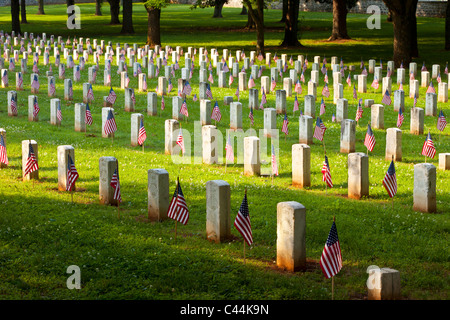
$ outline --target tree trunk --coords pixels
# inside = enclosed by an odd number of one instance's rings
[[[282,17],[280,21],[281,22],[286,22],[286,17],[288,9],[289,5],[288,7],[288,1],[290,0],[283,0],[282,5]]]
[[[393,51],[393,59],[397,68],[401,63],[408,64],[411,62],[413,57],[418,57],[417,31],[416,12],[418,0],[383,0],[390,11],[392,16],[394,36]]]
[[[38,0],[38,10],[37,14],[39,15],[43,15],[45,14],[44,9],[44,0]]]
[[[215,2],[213,18],[222,18],[222,10],[225,3],[225,1],[221,0],[216,0]]]
[[[146,7],[146,9],[148,13],[148,21],[147,40],[147,44],[153,47],[156,45],[161,45],[160,34],[160,21],[161,9],[150,7]]]
[[[14,31],[16,35],[17,35],[21,34],[20,17],[20,4],[19,0],[11,0],[11,17],[12,31]]]
[[[21,0],[20,3],[21,20],[21,23],[25,24],[29,22],[27,22],[26,11],[26,2],[25,0]]]
[[[332,34],[328,40],[328,41],[332,41],[342,39],[350,39],[347,33],[347,25],[346,20],[348,11],[347,8],[346,0],[333,0],[333,23]]]
[[[133,26],[132,14],[133,4],[132,0],[123,0],[123,15],[122,28],[121,33],[124,34],[131,34],[135,33]]]
[[[247,15],[248,14],[247,9],[245,6],[242,6],[242,10],[240,14],[241,15]]]
[[[298,40],[298,26],[299,4],[299,0],[288,0],[288,10],[286,15],[285,28],[284,39],[280,46],[285,47],[300,47],[302,46]]]
[[[256,48],[258,53],[264,54],[264,0],[256,0],[257,8],[258,9],[253,9],[253,8],[249,0],[244,0],[245,3],[248,9],[248,13],[249,13],[256,26],[257,40]]]
[[[447,4],[446,12],[445,31],[445,50],[450,50],[450,1],[448,1]]]
[[[101,8],[102,2],[102,0],[97,0],[95,1],[96,3],[96,8],[95,15],[98,16],[102,16]]]
[[[108,1],[110,5],[110,10],[111,20],[110,24],[113,25],[121,24],[120,23],[119,17],[120,9],[120,0],[108,0]]]
[[[388,10],[387,19],[388,22],[392,22],[392,14],[390,10]]]
[[[243,28],[247,29],[251,29],[255,28],[256,25],[249,12],[247,10],[247,16],[248,18],[246,26]]]

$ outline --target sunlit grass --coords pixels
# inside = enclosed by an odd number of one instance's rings
[[[374,130],[377,143],[369,159],[370,195],[368,199],[347,200],[347,155],[339,153],[340,125],[330,121],[336,110],[332,97],[325,99],[327,109],[323,118],[327,129],[324,141],[329,159],[334,188],[326,190],[322,180],[323,145],[316,139],[311,147],[311,188],[299,189],[291,187],[291,145],[298,142],[298,113],[292,114],[294,97],[287,98],[290,133],[286,140],[281,136],[278,158],[281,175],[272,181],[267,177],[244,177],[242,164],[229,165],[225,174],[224,165],[176,165],[164,152],[164,120],[171,117],[172,101],[177,85],[166,100],[166,109],[151,117],[146,115],[146,94],[136,92],[136,112],[143,113],[148,136],[145,150],[130,147],[130,113],[123,111],[124,96],[114,59],[112,67],[113,86],[118,96],[115,109],[118,128],[113,141],[101,138],[101,101],[110,89],[103,86],[103,56],[94,90],[95,102],[90,104],[94,122],[87,130],[88,137],[73,130],[73,105],[82,99],[82,83],[87,81],[87,71],[82,73],[81,81],[74,84],[74,102],[67,104],[63,99],[63,81],[57,79],[57,95],[62,101],[63,122],[60,128],[50,126],[50,100],[47,96],[46,67],[40,65],[41,90],[38,97],[41,110],[38,124],[27,121],[27,97],[30,93],[29,75],[24,76],[24,92],[18,92],[19,117],[9,118],[6,111],[6,92],[12,88],[0,89],[0,127],[5,128],[10,167],[0,170],[0,262],[0,294],[5,299],[330,299],[331,283],[323,277],[318,263],[334,215],[336,218],[344,261],[335,297],[339,299],[361,298],[366,294],[367,266],[393,267],[401,272],[403,297],[415,299],[448,299],[448,257],[449,171],[437,171],[437,214],[425,214],[412,211],[414,164],[424,162],[421,150],[425,136],[409,135],[410,110],[414,101],[407,97],[403,136],[403,161],[395,163],[399,186],[393,205],[381,183],[390,162],[384,160],[386,130]],[[266,45],[272,53],[293,55],[306,54],[311,63],[314,55],[326,56],[329,64],[332,55],[343,58],[345,65],[356,64],[358,73],[361,58],[387,62],[391,56],[392,26],[384,21],[381,29],[368,34],[364,15],[349,14],[349,33],[354,40],[343,43],[329,43],[325,41],[331,30],[330,13],[303,13],[301,42],[308,48],[285,50],[277,47],[283,36],[279,10],[267,10]],[[212,19],[212,9],[190,11],[187,6],[174,5],[162,10],[162,45],[212,48],[251,51],[256,40],[255,32],[237,32],[245,25],[247,17],[239,15],[240,9],[224,8],[224,19]],[[95,17],[93,4],[82,4],[82,30],[66,30],[65,25],[65,5],[46,6],[46,16],[32,14],[37,7],[27,6],[29,25],[21,25],[24,31],[74,37],[88,38],[143,46],[146,40],[146,12],[141,3],[134,4],[135,36],[120,36],[120,26],[109,26],[109,7],[104,4],[102,17]],[[232,227],[234,239],[222,244],[209,243],[205,238],[206,212],[205,183],[216,179],[225,180],[231,185],[231,216],[233,221],[247,188],[255,243],[247,252],[247,264],[243,264],[243,243],[237,231]],[[300,201],[307,209],[307,249],[308,271],[291,274],[275,271],[276,249],[276,206],[279,201]],[[187,226],[178,226],[177,242],[174,237],[175,222],[147,223],[147,169],[165,168],[170,174],[170,193],[174,190],[178,175],[192,215]],[[122,196],[119,220],[116,207],[98,205],[98,189],[99,159],[103,156],[115,156],[119,162]],[[76,166],[80,176],[72,205],[69,193],[57,191],[57,145],[74,145]],[[419,18],[419,29],[421,58],[416,62],[445,66],[445,57],[442,53],[443,33],[427,23],[429,19]],[[34,183],[21,181],[21,140],[35,139],[39,146],[40,180]],[[216,76],[212,91],[221,108],[222,120],[217,126],[225,136],[230,114],[228,107],[223,105],[224,96],[235,96],[237,78],[231,88],[218,88]],[[431,131],[438,153],[450,151],[448,129],[439,136],[435,117],[425,117],[425,132]],[[66,289],[67,267],[74,264],[82,269],[82,289],[78,291]],[[357,128],[356,152],[366,152],[363,142],[370,115],[370,109],[366,109]],[[194,120],[199,119],[199,103],[189,98],[188,103],[190,118],[181,125],[194,135]],[[345,84],[344,95],[349,101],[349,118],[354,119],[357,101],[352,98],[352,88]],[[397,116],[391,105],[385,109],[385,128],[395,127]],[[249,128],[247,91],[241,93],[244,130]],[[8,31],[9,8],[0,8],[0,29]],[[368,93],[357,96],[381,101],[381,89],[375,94],[370,86],[372,75],[368,75]],[[255,110],[255,129],[263,129],[263,111]],[[198,60],[191,84],[198,95]],[[425,108],[425,88],[421,88],[418,107]],[[268,94],[267,107],[275,107],[275,94]],[[305,84],[299,99],[301,111],[307,88]],[[149,92],[156,88],[156,79],[148,79]],[[449,118],[449,103],[438,103]],[[137,89],[137,80],[130,73],[132,87]],[[322,76],[317,92],[319,97],[324,84]],[[283,118],[277,117],[277,127],[281,128]],[[10,85],[14,83],[14,74],[9,72]],[[309,79],[311,64],[304,76]],[[66,77],[72,77],[72,71],[66,70]],[[430,163],[439,164],[436,156]],[[85,66],[94,65],[90,59]]]

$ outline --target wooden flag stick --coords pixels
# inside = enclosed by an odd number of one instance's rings
[[[73,205],[73,190],[71,190],[71,202]]]
[[[333,276],[332,279],[332,300],[334,300],[334,280],[335,276]],[[335,222],[335,216],[333,216],[333,222]]]
[[[246,258],[245,254],[246,250],[245,252],[246,245],[245,238],[244,240],[244,251],[243,249],[244,257],[244,264],[246,264]]]
[[[176,212],[175,219],[175,243],[177,239],[177,220],[179,211],[178,208],[177,204],[178,202],[178,195],[179,181],[179,177],[177,177],[177,184],[176,188],[177,194],[175,202],[175,206],[177,210]]]
[[[117,207],[118,215],[118,219],[120,219],[120,202],[118,201]]]

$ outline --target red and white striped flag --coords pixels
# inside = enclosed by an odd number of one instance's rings
[[[434,158],[436,151],[434,144],[431,138],[431,134],[429,132],[423,146],[422,151],[422,155],[426,156],[424,157]]]
[[[326,106],[322,97],[321,102],[319,115],[321,115],[325,114],[326,110]]]
[[[397,122],[397,127],[399,128],[401,127],[404,120],[404,116],[402,110],[402,109],[400,106],[399,108]]]
[[[38,162],[31,144],[29,144],[29,153],[25,167],[24,174],[25,177],[28,174],[38,170],[39,169]]]
[[[37,97],[35,97],[33,105],[33,117],[36,117],[38,114],[40,110],[39,106],[38,105]]]
[[[117,132],[117,127],[114,116],[112,112],[112,110],[109,110],[107,118],[105,122],[104,128],[104,132],[107,134],[110,134],[115,132],[116,130]]]
[[[295,85],[294,91],[299,95],[302,93],[302,88],[301,84],[299,80],[298,79]]]
[[[324,275],[327,279],[336,275],[342,268],[342,258],[340,246],[336,226],[334,220],[326,242],[323,250],[321,258],[320,263],[321,268]]]
[[[249,116],[248,116],[251,121],[252,126],[254,122],[253,107],[250,107],[250,109]]]
[[[13,115],[17,115],[17,103],[14,97],[14,96],[11,95],[11,99],[10,103],[11,111]]]
[[[234,81],[234,79],[231,73],[229,76],[229,86],[231,86],[231,85]]]
[[[118,174],[117,169],[115,169],[110,184],[114,189],[113,199],[118,201],[119,203],[122,202],[121,194],[119,177]]]
[[[327,83],[325,83],[325,84],[322,91],[322,95],[328,98],[330,94],[330,93]]]
[[[376,143],[376,141],[372,130],[370,124],[368,124],[368,128],[365,137],[364,144],[367,148],[369,151],[373,151],[373,149]]]
[[[180,109],[180,113],[186,116],[187,117],[189,117],[187,106],[186,100],[184,100],[182,104]]]
[[[377,77],[375,76],[371,86],[376,90],[379,88],[379,83]]]
[[[293,111],[294,112],[299,110],[299,104],[298,100],[297,95],[295,97]]]
[[[356,122],[360,121],[358,120],[361,119],[363,114],[363,109],[361,104],[359,103],[357,107],[356,115],[355,120]]]
[[[390,105],[392,101],[390,97],[389,91],[386,89],[385,93],[381,101],[383,104]]]
[[[0,163],[7,165],[9,164],[9,159],[8,161],[6,146],[3,136],[3,134],[1,134],[0,137]]]
[[[62,112],[60,104],[58,104],[56,115],[58,120],[61,122],[62,120]]]
[[[286,112],[284,118],[283,122],[282,129],[281,131],[287,135],[289,134],[288,125],[289,123]]]
[[[179,133],[177,139],[176,144],[180,146],[182,152],[184,155],[185,150],[184,141],[181,127],[180,126]]]
[[[271,91],[274,91],[276,87],[276,83],[274,78],[272,76],[271,85]]]
[[[73,161],[69,153],[68,158],[67,177],[66,187],[66,191],[72,191],[74,187],[76,181],[79,177],[79,175],[77,171]]]
[[[165,105],[164,96],[162,96],[161,101],[161,110],[164,110],[165,109]]]
[[[327,129],[320,118],[321,117],[317,117],[316,124],[314,132],[313,137],[321,141],[323,141],[325,131]]]
[[[221,116],[221,113],[217,102],[216,100],[211,117],[211,119],[216,120],[214,121],[220,122],[222,114]]]
[[[254,87],[255,85],[254,79],[253,78],[251,74],[248,82],[248,88],[250,89]]]
[[[247,198],[247,194],[245,192],[244,198],[242,202],[234,223],[234,225],[239,232],[240,232],[244,239],[246,243],[250,246],[253,242],[252,230],[251,225],[248,206]]]
[[[89,105],[90,104],[86,104],[85,120],[86,124],[91,125],[92,125],[93,120]]]
[[[227,163],[234,163],[234,153],[233,148],[231,142],[230,136],[228,136],[227,142],[225,147],[226,153],[226,159]]]
[[[182,191],[181,186],[178,179],[176,188],[168,209],[167,216],[172,219],[177,221],[185,225],[187,224],[189,217],[189,212],[184,195]]]
[[[442,110],[441,110],[438,117],[437,124],[437,128],[439,131],[443,131],[445,128],[447,124],[446,119]]]
[[[393,160],[392,160],[383,180],[383,185],[391,198],[394,197],[397,192],[397,184],[396,173],[394,164]]]
[[[328,187],[332,188],[333,186],[330,170],[328,159],[326,155],[325,154],[325,159],[321,169],[322,175],[322,181],[326,183]]]
[[[138,143],[139,145],[143,145],[147,137],[145,128],[143,122],[143,121],[141,118],[140,126],[138,134]]]
[[[272,153],[271,157],[272,171],[272,175],[276,175],[277,176],[279,175],[277,163],[276,158],[274,146],[272,143]]]

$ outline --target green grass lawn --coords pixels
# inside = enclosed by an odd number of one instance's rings
[[[61,128],[50,125],[50,100],[47,95],[47,81],[41,55],[40,64],[39,122],[27,122],[27,101],[30,90],[29,74],[24,75],[24,91],[18,93],[18,118],[7,117],[6,92],[15,88],[14,72],[9,72],[10,88],[0,88],[0,127],[6,129],[6,141],[10,166],[0,170],[0,299],[331,299],[331,281],[324,278],[318,262],[335,215],[343,257],[343,270],[336,276],[335,299],[366,299],[367,266],[374,265],[396,269],[401,273],[402,297],[406,299],[448,299],[450,185],[450,171],[437,170],[437,214],[414,212],[413,207],[414,164],[425,162],[420,150],[426,137],[409,134],[410,111],[414,100],[407,97],[403,135],[403,161],[396,163],[398,190],[393,207],[381,182],[390,163],[385,160],[385,130],[374,130],[377,143],[369,159],[370,197],[360,200],[347,199],[347,155],[339,153],[340,125],[330,121],[336,109],[331,95],[325,101],[327,109],[323,119],[327,128],[324,141],[329,159],[334,188],[326,190],[322,179],[323,145],[316,139],[311,147],[311,188],[298,189],[291,186],[291,146],[298,142],[298,113],[292,114],[294,97],[287,97],[290,134],[279,141],[278,161],[280,173],[273,181],[268,177],[244,177],[242,165],[217,165],[190,164],[176,165],[164,152],[164,121],[171,117],[172,98],[177,90],[176,83],[170,97],[165,99],[166,109],[153,118],[146,114],[146,94],[136,92],[136,112],[143,113],[148,136],[145,149],[130,147],[130,113],[124,111],[124,96],[114,59],[112,66],[113,86],[118,96],[115,111],[118,130],[113,141],[101,137],[101,115],[102,99],[110,89],[103,86],[103,56],[94,90],[95,102],[90,104],[94,124],[84,133],[74,132],[74,103],[82,101],[82,83],[87,81],[87,67],[94,64],[90,57],[79,83],[74,83],[74,102],[63,101],[64,83],[57,79],[57,95],[61,100],[63,119]],[[339,43],[326,42],[331,30],[331,13],[302,13],[301,41],[305,48],[286,50],[278,47],[284,35],[279,10],[267,10],[265,19],[268,30],[265,36],[267,51],[278,54],[307,55],[310,62],[315,55],[326,56],[329,64],[331,56],[343,57],[345,65],[356,64],[358,73],[360,60],[381,59],[385,65],[392,55],[392,25],[383,21],[381,30],[367,30],[365,15],[350,14],[348,18],[350,41]],[[252,51],[256,42],[256,33],[242,30],[248,17],[239,15],[240,8],[224,8],[222,19],[212,19],[212,9],[191,10],[185,5],[172,5],[162,10],[162,45],[182,46],[186,52],[188,46],[223,49]],[[27,6],[29,25],[22,25],[23,31],[66,37],[81,37],[130,44],[145,45],[147,14],[141,3],[133,6],[135,35],[120,35],[120,26],[109,26],[109,6],[103,5],[103,17],[94,17],[94,4],[80,4],[82,16],[81,30],[67,30],[65,5],[47,5],[43,16],[36,15],[37,6]],[[231,185],[231,218],[233,222],[247,188],[254,241],[254,245],[246,251],[246,264],[243,263],[243,243],[238,231],[232,226],[233,240],[220,244],[209,243],[205,237],[206,214],[205,184],[208,180],[226,180]],[[298,201],[307,208],[306,231],[307,270],[291,273],[276,269],[276,205],[284,201]],[[189,224],[177,228],[178,236],[175,242],[175,224],[171,219],[158,224],[147,221],[147,169],[165,168],[170,174],[170,193],[174,190],[178,175],[190,210]],[[435,62],[443,69],[449,54],[443,51],[444,20],[433,18],[418,18],[419,52],[418,67],[425,61],[429,70]],[[115,156],[119,162],[122,197],[119,220],[116,207],[99,205],[99,158],[103,156]],[[72,204],[70,194],[57,190],[57,146],[70,144],[75,148],[75,163],[80,176]],[[21,140],[35,139],[39,146],[39,182],[21,181]],[[223,96],[235,96],[237,78],[230,88],[218,88],[216,75],[211,90],[221,109],[223,119],[217,126],[224,135],[229,125],[229,108],[223,104]],[[449,126],[441,135],[436,128],[436,117],[425,117],[425,132],[431,132],[438,153],[450,152]],[[199,119],[199,103],[188,98],[189,121],[181,123],[190,132],[192,142],[200,134],[193,123]],[[356,152],[366,152],[363,142],[370,115],[370,109],[364,109],[363,117],[356,129]],[[82,290],[68,290],[66,268],[74,264],[81,268]],[[241,92],[244,131],[250,127],[247,105],[249,91]],[[368,93],[357,96],[381,103],[381,88],[375,94],[370,86],[373,76],[368,74]],[[352,89],[345,84],[344,95],[349,101],[349,118],[354,119],[357,101],[352,98]],[[397,113],[388,105],[385,111],[385,128],[396,126]],[[9,33],[9,8],[0,8],[0,28]],[[194,75],[190,84],[198,95],[199,65],[196,56]],[[255,110],[255,129],[263,129],[263,111]],[[418,107],[425,108],[425,88],[420,88]],[[449,103],[438,103],[438,109],[443,109],[449,122],[450,108]],[[267,94],[267,107],[275,107],[275,93]],[[317,114],[324,82],[322,74],[318,92]],[[306,83],[299,98],[301,111],[307,88]],[[270,168],[270,148],[263,166],[266,171]],[[137,80],[130,71],[130,87],[137,88]],[[148,79],[149,92],[157,86],[155,79]],[[427,161],[438,167],[438,155]],[[279,115],[276,126],[281,129],[283,118]],[[311,63],[304,77],[309,81]],[[72,70],[66,70],[66,77],[72,77]],[[49,62],[54,63],[52,50]],[[28,70],[32,68],[30,56]]]

